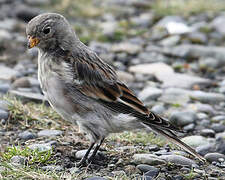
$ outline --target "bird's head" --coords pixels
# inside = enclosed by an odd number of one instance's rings
[[[45,50],[49,50],[53,49],[58,46],[62,48],[67,50],[71,47],[72,41],[76,40],[77,39],[74,31],[68,22],[62,15],[54,13],[44,13],[33,18],[28,24],[26,28],[26,32],[28,40],[28,48],[38,47],[40,49]]]

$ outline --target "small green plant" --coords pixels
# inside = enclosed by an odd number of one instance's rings
[[[31,102],[25,104],[23,103],[19,100],[15,98],[11,97],[5,97],[4,99],[9,102],[10,106],[9,105],[10,118],[9,116],[8,126],[12,125],[13,124],[17,124],[21,125],[17,127],[22,128],[22,129],[27,128],[34,127],[40,129],[46,128],[50,125],[54,127],[55,128],[60,128],[61,126],[60,124],[64,123],[61,118],[52,108],[47,106],[44,104],[38,104]]]
[[[177,108],[181,107],[181,104],[177,103],[172,104],[172,106],[176,108]]]
[[[194,170],[193,168],[190,172],[190,173],[184,175],[185,180],[191,180],[195,178],[198,174],[194,172]]]
[[[44,164],[45,163],[50,160],[52,154],[52,150],[44,151],[38,151],[37,149],[33,150],[27,147],[23,148],[14,146],[7,148],[6,152],[2,153],[1,155],[3,160],[8,161],[10,161],[13,156],[21,156],[26,157],[27,163],[31,165],[31,164],[38,163]]]

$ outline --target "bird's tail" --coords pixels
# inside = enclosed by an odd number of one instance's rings
[[[200,161],[205,162],[206,162],[206,160],[194,150],[194,149],[183,142],[170,130],[166,129],[162,129],[154,125],[150,125],[150,124],[143,123],[146,127],[150,128],[158,134],[163,136],[175,144],[182,148],[189,153],[200,160]]]

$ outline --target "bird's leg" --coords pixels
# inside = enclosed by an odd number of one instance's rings
[[[78,164],[78,167],[85,166],[86,164],[86,163],[88,156],[89,155],[91,150],[95,144],[96,143],[92,143],[89,147],[87,151],[81,160]]]
[[[104,138],[102,138],[99,144],[97,144],[92,154],[88,160],[89,164],[90,163],[92,162],[94,158],[97,153],[97,152],[102,144],[104,140]]]

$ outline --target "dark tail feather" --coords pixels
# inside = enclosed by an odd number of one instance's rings
[[[146,125],[149,129],[149,127],[154,131],[159,134],[163,136],[175,144],[182,148],[186,151],[194,156],[200,160],[200,161],[205,162],[207,161],[192,148],[180,140],[172,131],[168,130],[164,130],[160,129],[157,127],[153,125],[150,126],[145,124],[145,127]]]
[[[152,127],[152,125],[155,127],[159,127],[160,125],[160,128],[166,130],[166,131],[168,130],[172,130],[178,132],[183,132],[183,130],[182,130],[178,127],[177,127],[172,124],[167,120],[152,112],[151,112],[148,114],[150,115],[144,118],[141,118],[142,122],[146,125],[150,127]]]

